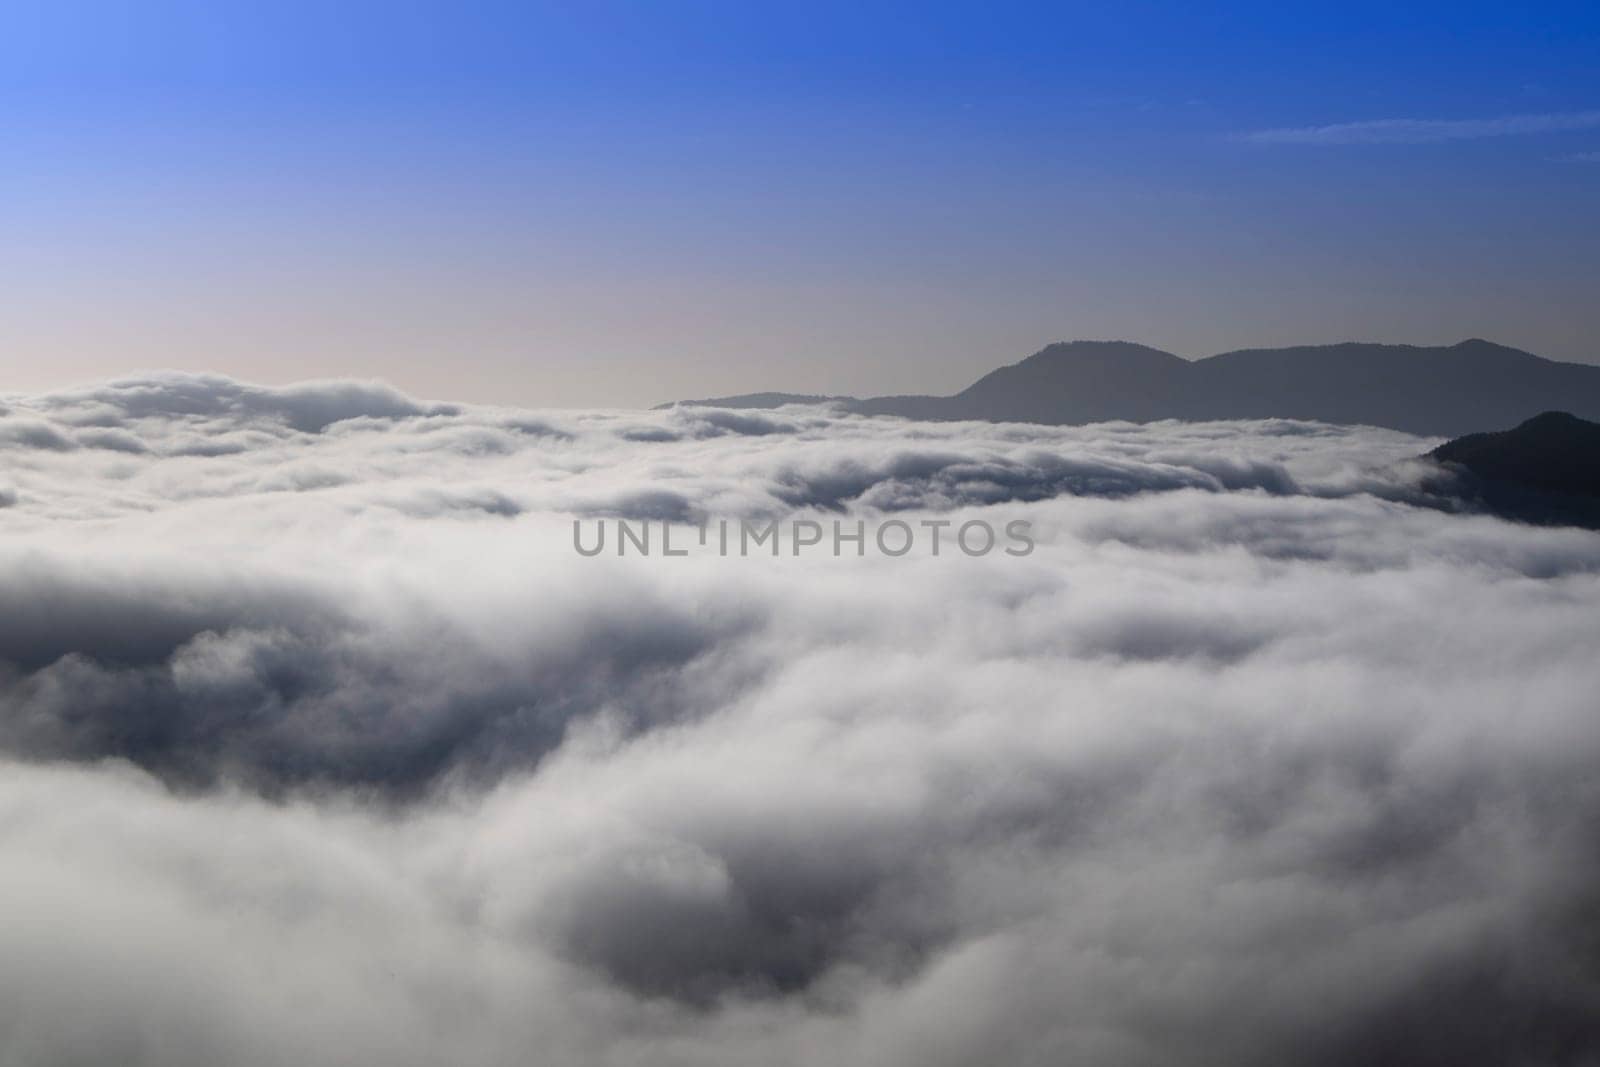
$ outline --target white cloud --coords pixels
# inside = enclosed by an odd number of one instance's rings
[[[1600,126],[1600,111],[1513,115],[1491,118],[1447,120],[1401,118],[1382,119],[1313,126],[1265,129],[1239,135],[1241,140],[1266,144],[1346,145],[1351,144],[1417,144],[1594,129]]]
[[[162,379],[46,397],[6,397],[0,437],[16,501],[0,511],[0,916],[0,993],[0,1062],[561,1064],[1404,1063],[1425,1058],[1575,1063],[1599,1041],[1600,964],[1589,935],[1600,872],[1595,844],[1600,536],[1415,507],[1427,441],[1385,431],[1286,423],[1058,427],[873,421],[806,407],[764,413],[441,410],[377,392]],[[723,516],[791,513],[1030,518],[1040,547],[1031,557],[576,558],[570,517],[666,507]],[[123,434],[108,448],[78,434]]]

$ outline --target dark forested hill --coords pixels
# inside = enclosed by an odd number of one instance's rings
[[[1600,526],[1600,425],[1563,412],[1552,411],[1536,416],[1507,431],[1470,434],[1451,441],[1430,453],[1430,457],[1466,472],[1466,491],[1486,508],[1504,516],[1534,522]]]

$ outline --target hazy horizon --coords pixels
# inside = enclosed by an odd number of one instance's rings
[[[679,401],[718,396],[731,397],[757,393],[782,393],[863,397],[874,395],[954,395],[995,369],[1014,364],[1057,344],[1123,342],[1158,350],[1194,362],[1237,351],[1332,347],[1349,344],[1435,348],[1448,348],[1476,340],[1526,352],[1556,362],[1600,366],[1600,358],[1564,360],[1493,338],[1467,337],[1431,343],[1390,341],[1358,338],[1273,345],[1251,345],[1201,354],[1187,353],[1132,339],[1131,338],[1060,338],[1037,344],[1024,353],[1000,357],[949,388],[928,388],[912,382],[876,394],[832,387],[800,388],[765,382],[741,390],[711,388],[697,394],[684,393],[633,402],[598,403],[521,401],[501,395],[469,395],[444,384],[441,392],[430,393],[411,387],[393,375],[377,374],[365,375],[340,373],[332,366],[326,372],[301,376],[237,375],[214,369],[173,366],[133,366],[98,377],[53,380],[47,377],[27,388],[9,384],[0,393],[23,396],[52,393],[99,385],[111,381],[141,378],[168,373],[218,376],[260,385],[277,387],[333,381],[361,381],[381,383],[420,400],[455,403],[483,404],[506,403],[519,407],[570,410],[641,410]]]

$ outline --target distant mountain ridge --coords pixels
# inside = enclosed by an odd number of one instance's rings
[[[1121,341],[1078,341],[1052,344],[1020,362],[996,369],[953,396],[884,396],[861,399],[769,393],[680,402],[694,405],[756,408],[828,401],[856,412],[938,420],[964,419],[1069,424],[1117,420],[1295,418],[1349,424],[1369,424],[1431,436],[1455,436],[1490,426],[1514,425],[1538,412],[1558,409],[1600,420],[1600,366],[1559,362],[1481,339],[1470,339],[1448,347],[1361,343],[1238,350],[1193,361],[1147,346]]]

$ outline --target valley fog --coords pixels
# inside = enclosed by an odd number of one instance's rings
[[[1287,420],[1053,427],[868,418],[825,405],[770,410],[538,411],[429,403],[365,382],[266,388],[210,376],[151,375],[49,394],[0,397],[0,956],[0,1062],[178,1064],[1128,1064],[1412,1063],[1422,1054],[1479,1062],[1578,1063],[1600,1041],[1599,848],[1600,534],[1444,511],[1431,496],[1430,437]],[[660,554],[578,557],[573,525],[693,523],[990,525],[1003,537],[994,552]],[[1033,551],[1007,555],[1004,529],[1026,521]]]

